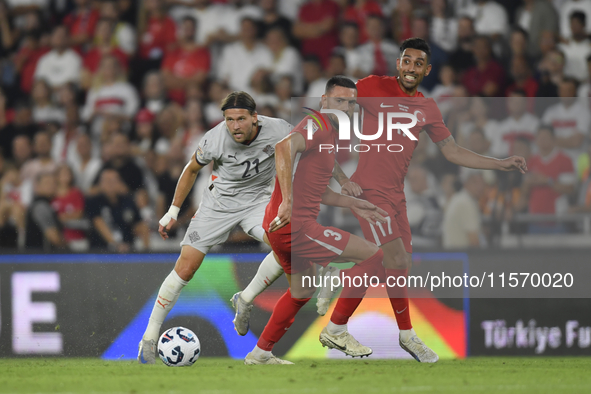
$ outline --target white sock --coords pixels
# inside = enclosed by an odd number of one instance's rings
[[[331,321],[330,320],[327,326],[327,330],[329,334],[334,336],[338,336],[346,332],[347,332],[347,324],[339,325],[336,324]]]
[[[414,336],[416,336],[416,334],[413,329],[412,328],[408,330],[400,330],[400,339],[404,342],[408,341],[409,340]]]
[[[257,346],[256,345],[252,352],[252,355],[256,358],[260,360],[265,360],[270,358],[272,353],[270,352],[272,351],[266,351],[262,349]]]
[[[252,303],[255,297],[261,293],[283,274],[283,269],[275,259],[272,251],[264,259],[261,263],[255,276],[241,294],[241,298],[248,303]]]
[[[145,340],[158,340],[160,329],[167,315],[176,302],[183,287],[189,283],[180,278],[174,269],[166,278],[162,284],[155,303],[145,332],[143,338]]]

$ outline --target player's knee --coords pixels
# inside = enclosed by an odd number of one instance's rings
[[[406,252],[401,252],[399,253],[385,254],[384,259],[384,267],[388,269],[408,269],[408,258]]]
[[[175,268],[175,272],[176,271],[180,278],[186,281],[190,281],[193,277],[199,266],[197,263],[185,257],[180,257],[177,261]]]

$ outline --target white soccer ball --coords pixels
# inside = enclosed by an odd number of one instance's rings
[[[158,341],[158,353],[161,360],[168,366],[174,367],[183,366],[189,366],[193,365],[200,355],[200,342],[196,335],[189,329],[182,327],[175,327],[168,330],[162,334]]]

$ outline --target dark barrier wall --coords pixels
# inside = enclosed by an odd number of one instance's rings
[[[144,330],[160,284],[174,266],[177,254],[152,254],[148,255],[0,255],[0,356],[95,356],[110,359],[129,359],[137,356],[137,344]],[[497,288],[493,296],[502,298],[470,298],[464,296],[478,293],[466,288],[442,289],[425,287],[412,290],[411,315],[415,331],[444,358],[464,357],[468,355],[591,355],[591,303],[589,299],[541,298],[506,298],[502,288]],[[194,330],[201,340],[204,356],[228,356],[240,358],[251,350],[269,318],[275,303],[287,286],[286,278],[281,278],[256,299],[251,321],[251,333],[240,338],[232,328],[233,312],[229,299],[234,293],[243,289],[253,276],[264,254],[208,255],[201,269],[185,289],[162,329],[181,324]],[[589,251],[560,252],[531,251],[524,252],[415,253],[412,274],[424,277],[443,271],[449,275],[482,275],[483,271],[508,267],[533,269],[536,262],[555,263],[559,269],[561,259],[589,264]],[[397,345],[398,330],[384,288],[371,290],[348,325],[360,341],[374,347],[374,357],[408,357]],[[298,315],[295,323],[274,351],[278,354],[293,357],[338,358],[340,353],[322,348],[317,341],[318,332],[327,324],[329,316],[318,317],[313,299]],[[589,281],[576,276],[575,281]]]

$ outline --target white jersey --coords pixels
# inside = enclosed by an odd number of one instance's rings
[[[226,212],[231,211],[239,211],[252,204],[257,204],[270,199],[275,175],[275,145],[289,134],[293,126],[284,120],[258,115],[259,131],[255,139],[248,145],[235,142],[227,129],[225,122],[219,124],[205,134],[200,142],[195,155],[198,163],[204,166],[213,160],[213,170],[211,178],[202,198],[202,203],[209,208]]]

